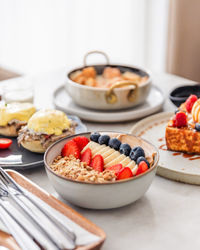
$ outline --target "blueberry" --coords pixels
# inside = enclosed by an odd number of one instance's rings
[[[90,140],[96,142],[98,142],[98,140],[100,136],[101,135],[97,132],[95,132],[90,135]]]
[[[128,156],[129,156],[131,149],[130,145],[126,143],[122,144],[121,143],[119,151],[120,153],[125,155]]]
[[[129,156],[131,159],[132,160],[137,161],[137,159],[141,156],[145,157],[145,155],[144,150],[140,147],[134,147],[131,151],[129,155]]]
[[[196,123],[195,125],[195,129],[198,131],[200,131],[200,123]]]
[[[104,145],[108,145],[108,143],[110,139],[111,138],[107,135],[101,135],[98,139],[98,143],[101,145],[106,144]]]
[[[109,146],[114,149],[117,150],[119,150],[121,143],[117,138],[111,138],[109,141],[108,146]]]
[[[142,156],[140,156],[139,158],[138,156],[137,162],[138,166],[141,161],[145,161],[147,164],[149,169],[150,167],[150,165],[146,158]]]

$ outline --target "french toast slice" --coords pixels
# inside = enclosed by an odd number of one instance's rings
[[[187,127],[183,128],[179,128],[167,126],[166,129],[165,134],[166,144],[168,149],[172,151],[176,151],[185,152],[191,154],[193,153],[200,154],[200,133],[194,130]]]
[[[197,114],[197,119],[200,111],[200,99],[197,100],[192,103],[193,107],[191,106],[189,107],[190,109],[188,110],[188,103],[191,104],[191,100],[189,100],[192,96],[187,99],[185,103],[181,104],[181,105],[178,110],[172,118],[168,123],[165,130],[165,137],[167,148],[168,150],[175,151],[184,152],[190,154],[200,154],[200,132],[196,128],[196,122],[198,122],[198,120],[194,119]],[[187,120],[183,126],[179,126],[176,124],[184,121],[180,120],[178,121],[177,113],[179,116],[181,112],[186,118],[187,116]]]

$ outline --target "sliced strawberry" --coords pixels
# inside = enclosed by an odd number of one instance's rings
[[[130,168],[128,167],[126,167],[122,169],[119,173],[117,177],[117,180],[127,179],[128,178],[133,177],[133,174]]]
[[[73,155],[75,158],[80,159],[81,154],[79,149],[76,143],[76,141],[75,143],[72,139],[71,141],[68,141],[64,146],[62,150],[61,154],[63,157],[66,156]]]
[[[195,102],[197,101],[198,97],[195,95],[190,95],[186,101],[185,104],[186,110],[190,113],[192,110],[192,108]]]
[[[117,176],[122,169],[123,169],[125,168],[121,165],[123,164],[117,164],[106,168],[106,170],[113,171],[115,172],[116,176]]]
[[[88,144],[89,140],[87,137],[81,136],[77,136],[79,137],[76,137],[73,139],[74,143],[75,141],[78,147],[79,147],[79,148],[81,152],[83,148]]]
[[[88,148],[82,153],[81,157],[81,161],[84,162],[89,166],[91,162],[92,157],[92,153],[90,148]]]
[[[100,155],[94,155],[96,156],[92,159],[91,166],[94,170],[101,172],[103,171],[104,163],[103,157]]]
[[[141,174],[142,173],[143,173],[148,170],[148,166],[146,162],[145,161],[141,161],[138,166],[138,168],[136,174],[137,175]]]

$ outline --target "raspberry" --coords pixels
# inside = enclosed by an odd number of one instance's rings
[[[185,104],[186,110],[190,113],[195,102],[197,101],[198,97],[195,95],[190,95],[188,99],[186,100]]]
[[[174,119],[173,120],[173,126],[176,127],[180,128],[181,127],[187,126],[187,117],[186,113],[182,112],[177,112]]]

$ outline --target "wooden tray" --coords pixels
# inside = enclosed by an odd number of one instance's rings
[[[100,249],[100,248],[105,240],[106,239],[106,235],[104,231],[90,221],[85,218],[81,215],[68,206],[51,195],[23,176],[15,171],[11,170],[7,170],[7,171],[14,180],[20,185],[29,191],[37,196],[55,209],[63,214],[82,227],[92,233],[100,237],[100,239],[98,242],[85,246],[75,248],[78,250]],[[20,250],[16,242],[12,236],[2,231],[0,231],[0,245],[8,248],[12,250]]]

